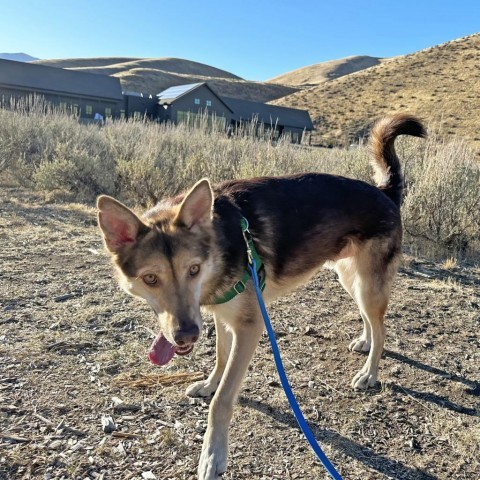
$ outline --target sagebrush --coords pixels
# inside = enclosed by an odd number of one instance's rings
[[[99,193],[111,194],[130,204],[149,207],[165,195],[172,195],[189,187],[200,178],[207,177],[214,182],[232,178],[316,171],[346,176],[371,182],[368,148],[360,145],[349,149],[312,148],[291,144],[283,139],[274,142],[252,136],[248,131],[228,139],[223,130],[203,120],[192,126],[135,121],[119,121],[100,125],[79,123],[78,118],[67,112],[48,107],[41,99],[34,99],[27,108],[0,109],[0,170],[3,176],[35,190],[50,192],[50,198],[65,198],[72,201],[92,202]],[[460,138],[443,141],[431,127],[428,140],[401,138],[397,139],[397,149],[404,171],[406,184],[403,207],[407,246],[413,250],[436,256],[477,256],[480,248],[480,167],[474,160],[475,155]]]

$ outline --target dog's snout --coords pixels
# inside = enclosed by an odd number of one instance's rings
[[[178,346],[182,346],[192,344],[198,340],[199,336],[199,327],[195,324],[190,325],[182,327],[174,332],[174,340]]]

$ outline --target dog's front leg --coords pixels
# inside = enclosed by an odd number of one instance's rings
[[[189,386],[186,391],[186,395],[193,397],[208,397],[216,391],[226,367],[226,366],[230,352],[232,340],[232,335],[230,331],[227,331],[226,327],[218,315],[214,316],[216,335],[216,361],[214,369],[210,374],[207,379],[197,382]]]
[[[210,407],[208,419],[208,425],[203,444],[198,471],[198,480],[212,480],[217,479],[226,471],[228,450],[228,430],[233,413],[233,406],[241,386],[243,378],[260,339],[263,329],[261,317],[253,319],[241,320],[232,326],[232,346],[225,370],[216,393],[213,398]]]

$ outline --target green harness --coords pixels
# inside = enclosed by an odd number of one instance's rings
[[[253,238],[249,230],[249,224],[246,218],[242,216],[241,223],[242,233],[246,244],[248,261],[249,265],[252,265],[252,259],[256,260],[255,261],[260,287],[263,292],[266,282],[265,268],[256,250],[253,242]],[[245,291],[247,283],[251,277],[251,273],[247,267],[241,279],[234,284],[232,288],[222,295],[216,298],[213,303],[216,304],[222,304],[231,300],[241,293]]]

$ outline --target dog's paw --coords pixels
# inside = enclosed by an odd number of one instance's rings
[[[219,381],[213,381],[213,382],[207,379],[195,383],[189,386],[186,390],[186,395],[192,397],[209,397],[214,394],[218,386]]]
[[[222,436],[216,440],[207,433],[204,442],[198,468],[198,480],[216,480],[222,478],[223,473],[225,473],[227,465],[227,454],[228,448],[226,436]]]
[[[376,375],[375,375],[368,371],[360,370],[353,379],[351,383],[352,387],[356,390],[365,390],[370,387],[374,387],[377,381]]]
[[[367,352],[370,350],[370,346],[371,346],[369,341],[362,337],[359,337],[354,340],[350,343],[348,347],[350,351],[361,352]]]

